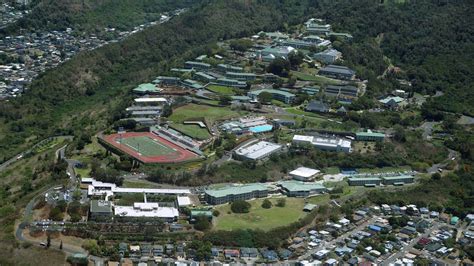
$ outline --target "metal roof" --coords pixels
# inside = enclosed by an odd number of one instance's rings
[[[259,183],[250,183],[252,184],[231,185],[220,188],[206,190],[205,193],[210,196],[219,198],[220,197],[224,197],[230,195],[235,195],[249,193],[256,191],[265,191],[269,189],[264,185]]]

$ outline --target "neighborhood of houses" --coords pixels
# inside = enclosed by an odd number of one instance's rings
[[[0,100],[21,96],[27,89],[32,80],[47,69],[56,67],[62,63],[70,59],[76,54],[82,51],[92,50],[107,44],[117,42],[150,26],[166,22],[171,18],[185,11],[183,8],[172,12],[163,13],[159,21],[149,22],[135,27],[129,31],[119,31],[114,28],[106,28],[105,30],[113,36],[116,36],[111,40],[106,40],[93,34],[86,35],[76,34],[72,28],[68,28],[63,31],[55,30],[47,32],[27,32],[21,35],[11,35],[4,38],[0,39],[0,55],[5,58],[0,64]],[[0,26],[4,26],[19,18],[29,11],[14,11],[8,4],[4,3],[1,8],[4,20]]]

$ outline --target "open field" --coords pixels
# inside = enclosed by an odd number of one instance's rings
[[[305,212],[302,211],[304,204],[304,199],[298,198],[286,198],[286,207],[279,207],[275,206],[277,199],[269,199],[273,202],[273,207],[269,209],[265,209],[261,207],[263,199],[254,200],[249,202],[252,206],[249,213],[243,214],[237,214],[231,213],[230,204],[223,205],[216,208],[220,213],[220,216],[215,219],[215,230],[251,229],[270,230],[277,227],[287,225],[305,216]]]
[[[202,128],[197,125],[186,125],[178,123],[174,123],[170,125],[170,126],[180,132],[195,139],[202,140],[208,139],[211,136],[206,128]]]
[[[163,155],[173,153],[175,150],[147,136],[136,136],[138,137],[120,138],[118,139],[119,144],[128,146],[130,148],[147,157]]]
[[[225,86],[215,85],[210,85],[206,87],[206,89],[215,93],[221,94],[223,95],[227,95],[232,96],[230,95],[235,95],[235,92],[233,88]]]
[[[205,118],[208,123],[211,124],[218,120],[222,120],[238,116],[239,114],[227,107],[216,107],[204,105],[190,104],[183,106],[179,107],[173,110],[173,114],[168,118],[173,122],[181,124],[183,121],[190,120],[198,118]]]

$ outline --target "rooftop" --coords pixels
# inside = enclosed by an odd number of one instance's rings
[[[160,97],[150,97],[148,98],[136,98],[134,101],[137,103],[141,103],[158,102],[167,102],[166,98]]]
[[[224,197],[230,195],[234,195],[248,193],[255,191],[261,191],[268,190],[268,189],[265,185],[258,183],[251,183],[251,184],[229,185],[224,187],[213,189],[209,189],[205,191],[205,193],[213,197]]]
[[[289,191],[304,191],[319,190],[324,189],[326,188],[322,185],[318,183],[312,182],[305,182],[299,181],[292,180],[288,181],[280,181],[279,184],[281,187]]]
[[[235,151],[238,155],[247,157],[247,158],[256,160],[261,158],[280,149],[281,149],[282,145],[265,141],[260,141],[260,142],[247,146],[242,147],[238,149]]]
[[[98,200],[91,200],[90,205],[90,212],[93,213],[112,213],[112,204],[110,201]]]
[[[283,95],[287,97],[295,97],[295,94],[285,91],[281,90],[271,89],[261,89],[259,90],[250,91],[249,93],[255,95],[259,96],[258,95],[263,92],[267,92],[273,94],[278,94]]]
[[[305,167],[300,167],[294,170],[289,173],[291,175],[300,176],[308,178],[313,176],[321,172],[319,170]]]

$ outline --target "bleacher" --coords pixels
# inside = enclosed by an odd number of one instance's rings
[[[160,127],[155,127],[151,132],[177,145],[183,148],[191,151],[200,155],[204,154],[203,153],[199,148],[199,143],[196,142],[190,138],[172,129],[168,129]]]

